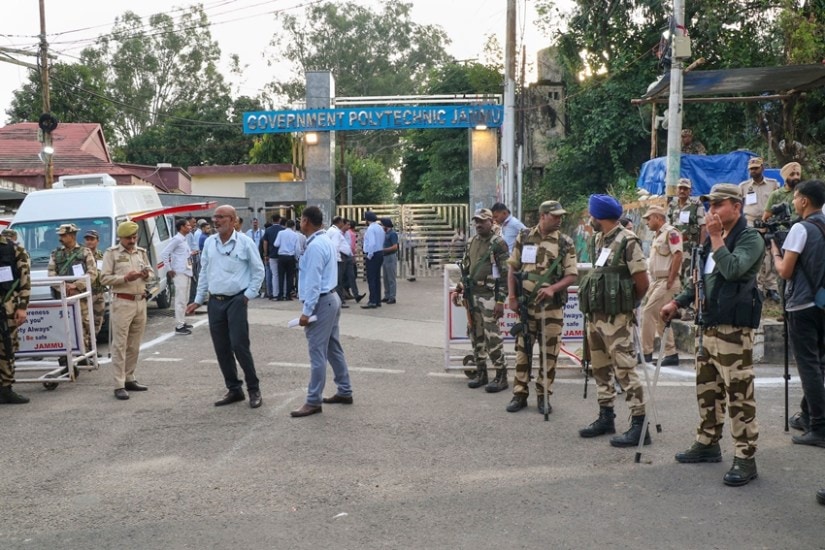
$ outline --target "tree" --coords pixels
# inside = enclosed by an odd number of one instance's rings
[[[353,153],[346,153],[345,167],[352,180],[352,192],[353,204],[383,204],[393,202],[395,183],[384,165],[370,157],[360,157]],[[346,202],[346,196],[337,197],[338,204]]]
[[[124,143],[141,134],[175,111],[185,110],[184,105],[219,105],[230,92],[217,68],[221,50],[212,39],[208,19],[201,5],[194,5],[181,15],[177,22],[168,14],[156,14],[151,16],[146,27],[140,16],[130,11],[117,18],[112,32],[99,38],[96,45],[82,51],[82,62],[97,72],[105,75],[108,86],[108,97],[118,105],[119,115],[113,122],[118,139]]]
[[[103,72],[82,64],[68,64],[59,62],[50,66],[50,103],[51,111],[61,123],[100,123],[108,141],[114,143],[114,134],[111,123],[117,115],[117,111],[112,103],[103,99],[107,90],[107,84]],[[11,106],[6,112],[10,122],[30,122],[37,121],[43,109],[42,94],[42,81],[38,72],[32,71],[29,75],[29,81],[13,94]]]
[[[405,203],[422,202],[466,202],[469,197],[469,145],[468,130],[411,130],[406,134],[399,194],[400,200]],[[436,95],[449,93],[462,94],[501,93],[503,77],[499,69],[476,63],[463,64],[449,64],[432,70],[428,77],[427,93]]]

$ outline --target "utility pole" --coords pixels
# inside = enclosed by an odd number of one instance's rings
[[[685,15],[685,0],[674,0],[673,25],[671,37],[671,59],[670,86],[668,113],[667,165],[666,178],[666,196],[671,197],[675,196],[680,175],[681,161],[681,141],[683,94],[683,61],[690,56],[690,41],[686,34],[684,23]]]
[[[48,44],[46,40],[45,0],[39,0],[40,22],[40,68],[42,87],[43,113],[45,115],[50,113],[50,95],[49,80],[48,57]],[[43,130],[43,124],[41,116],[41,129],[43,132],[43,155],[46,166],[45,173],[44,189],[48,189],[52,188],[53,176],[53,150],[51,130]]]
[[[515,69],[516,55],[515,50],[516,28],[516,0],[507,0],[505,55],[504,119],[502,129],[501,152],[502,156],[501,164],[504,192],[504,202],[513,211],[520,211],[520,205],[513,205],[514,176],[517,169],[515,161]]]

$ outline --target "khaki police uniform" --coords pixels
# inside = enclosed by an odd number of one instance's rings
[[[690,276],[689,272],[692,252],[693,248],[699,245],[703,226],[705,225],[705,218],[706,212],[702,203],[696,198],[688,198],[685,204],[680,204],[679,199],[675,198],[668,206],[667,222],[678,230],[682,236],[683,259],[681,269],[682,280]]]
[[[570,237],[558,231],[554,231],[543,237],[537,225],[531,229],[522,230],[518,235],[508,262],[510,269],[528,275],[523,284],[524,298],[529,300],[538,285],[542,287],[549,286],[569,275],[574,276],[578,275],[575,245]],[[537,305],[534,298],[528,302],[528,320],[526,329],[532,336],[532,341],[536,343],[541,336],[540,324],[544,325],[544,358],[543,365],[547,365],[548,395],[552,395],[552,385],[554,381],[556,363],[561,343],[564,317],[564,308],[567,298],[567,292],[560,292],[555,295],[553,300],[544,300]],[[528,355],[533,350],[526,350],[523,332],[516,337],[516,371],[513,395],[529,395],[530,363]],[[537,395],[544,396],[544,370],[540,364],[535,382]],[[546,273],[554,263],[553,272],[548,277]]]
[[[741,182],[739,186],[744,202],[743,210],[748,226],[753,227],[754,221],[762,219],[771,194],[779,188],[778,181],[764,176],[762,181],[758,183],[751,179]],[[757,279],[758,286],[765,292],[778,290],[777,278],[770,255],[765,255]]]
[[[462,269],[471,287],[465,291],[465,297],[469,294],[473,303],[468,304],[470,309],[471,325],[468,329],[473,347],[474,361],[480,376],[487,370],[488,359],[497,371],[502,371],[506,366],[503,350],[503,345],[498,322],[494,315],[494,308],[497,303],[503,304],[507,291],[507,270],[508,248],[502,237],[492,234],[487,239],[477,235],[473,236],[468,244],[462,263]]]
[[[48,266],[48,273],[49,277],[60,276],[76,276],[80,274],[88,274],[92,282],[98,278],[97,263],[92,253],[86,246],[77,245],[71,249],[63,247],[57,248],[52,252]],[[91,351],[91,333],[89,324],[87,320],[89,315],[87,299],[83,298],[79,300],[81,311],[85,351]],[[81,293],[88,290],[84,281],[80,279],[73,283]],[[51,288],[59,295],[59,285]]]
[[[151,266],[145,249],[136,246],[131,253],[120,244],[106,250],[103,257],[103,267],[100,278],[100,283],[111,287],[112,299],[110,322],[112,329],[112,363],[115,381],[115,389],[124,388],[126,382],[134,382],[136,366],[142,337],[145,329],[147,316],[146,290],[149,282],[139,278],[133,281],[125,281],[125,275],[132,271],[138,271]]]
[[[632,275],[648,270],[641,244],[635,234],[619,224],[606,234],[599,232],[595,234],[593,251],[594,267],[588,278],[595,285],[599,275],[619,275],[623,290],[613,302],[596,288],[580,288],[579,297],[583,312],[588,313],[588,342],[590,347],[593,376],[597,386],[597,394],[600,407],[612,409],[616,394],[614,379],[618,382],[625,392],[627,403],[633,417],[645,416],[645,407],[643,389],[636,371],[637,360],[634,342],[635,300]],[[603,305],[585,306],[588,297],[584,293],[590,294],[597,302],[601,300]],[[614,306],[616,312],[603,310]]]
[[[645,297],[646,301],[642,311],[642,322],[641,333],[643,354],[648,355],[653,353],[654,342],[656,334],[664,335],[664,324],[659,313],[662,307],[671,301],[676,294],[681,290],[681,282],[678,276],[668,289],[668,280],[675,253],[682,252],[682,240],[681,233],[669,224],[665,224],[657,232],[651,245],[650,254],[648,265],[651,283]],[[665,345],[665,357],[677,354],[672,330],[668,331]]]
[[[12,350],[5,349],[4,339],[0,338],[0,379],[0,387],[10,388],[14,382],[15,370],[14,357],[19,348],[18,327],[14,320],[15,311],[21,309],[25,310],[28,305],[31,291],[30,278],[30,262],[28,254],[22,246],[15,244],[7,238],[0,236],[0,247],[13,246],[14,266],[18,274],[18,278],[7,281],[0,281],[0,290],[10,287],[2,291],[2,298],[12,346]],[[0,253],[0,267],[11,267],[10,262],[4,261]],[[13,277],[14,273],[8,274]]]

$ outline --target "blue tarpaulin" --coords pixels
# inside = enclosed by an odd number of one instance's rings
[[[747,166],[749,158],[757,156],[754,152],[741,150],[726,154],[714,155],[696,155],[682,154],[681,163],[680,177],[691,179],[692,184],[691,195],[696,196],[708,193],[713,185],[717,183],[738,183],[749,179]],[[666,157],[659,157],[643,163],[636,187],[644,189],[654,195],[664,195],[666,184]],[[766,168],[764,172],[765,177],[770,177],[776,179],[783,185],[783,181],[779,174],[779,170]]]

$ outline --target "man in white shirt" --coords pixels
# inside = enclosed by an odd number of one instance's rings
[[[259,226],[259,222],[257,218],[253,218],[251,222],[252,224],[252,228],[246,231],[247,236],[251,238],[254,242],[256,247],[258,247],[263,236],[263,230]]]
[[[187,237],[191,231],[191,227],[187,220],[179,219],[175,224],[177,232],[163,251],[161,255],[162,261],[170,267],[168,274],[172,277],[175,290],[175,306],[176,335],[191,335],[191,326],[185,322],[185,313],[190,293],[190,286],[193,273],[192,268],[190,247],[187,243]]]
[[[344,235],[343,230],[345,225],[343,217],[337,216],[332,219],[332,223],[327,232],[327,234],[334,246],[337,252],[337,266],[338,270],[337,277],[337,292],[341,300],[341,308],[348,308],[345,302],[345,294],[344,294],[346,274],[348,270],[348,263],[352,263],[352,249],[348,238]]]

